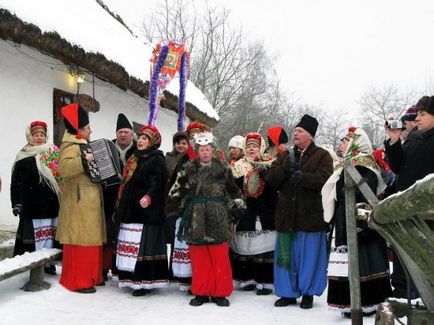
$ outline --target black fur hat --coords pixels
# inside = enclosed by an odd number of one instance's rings
[[[421,111],[425,111],[432,115],[434,115],[434,96],[422,96],[424,97],[420,98],[415,107],[416,112]]]
[[[301,127],[312,135],[314,138],[318,127],[318,123],[317,119],[307,114],[305,114],[301,119],[299,123],[295,126],[297,127]]]
[[[117,121],[116,132],[120,129],[127,128],[132,130],[133,128],[132,126],[125,115],[123,113],[119,113],[118,116]]]

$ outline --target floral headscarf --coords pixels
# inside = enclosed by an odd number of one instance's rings
[[[377,195],[381,193],[385,190],[386,186],[381,176],[380,169],[372,153],[373,153],[372,146],[368,136],[362,128],[350,127],[347,134],[344,139],[348,141],[348,145],[346,150],[343,154],[343,159],[335,166],[335,170],[323,187],[321,192],[324,211],[324,220],[329,223],[332,218],[334,213],[335,204],[337,196],[336,193],[336,184],[339,179],[341,173],[342,173],[345,161],[351,160],[354,166],[362,166],[371,170],[376,174],[378,182],[376,192]]]
[[[46,133],[46,143],[37,147],[32,143],[31,124],[26,127],[25,135],[27,143],[17,154],[12,170],[14,170],[16,162],[29,157],[35,157],[38,171],[40,177],[40,181],[43,181],[56,193],[59,200],[63,186],[63,178],[61,178],[58,172],[59,148],[48,141],[48,130]]]

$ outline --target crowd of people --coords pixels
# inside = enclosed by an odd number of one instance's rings
[[[136,135],[127,117],[121,113],[117,119],[115,144],[122,169],[121,183],[106,187],[91,180],[94,158],[89,146],[91,130],[87,113],[79,104],[71,104],[61,108],[66,129],[60,149],[49,142],[47,123],[35,120],[26,129],[27,144],[18,152],[12,169],[11,194],[13,214],[19,216],[14,255],[47,247],[61,247],[63,251],[60,283],[69,290],[81,293],[93,293],[111,277],[118,279],[119,287],[131,287],[133,296],[142,296],[173,282],[193,296],[189,304],[194,307],[211,302],[223,307],[231,305],[228,299],[234,289],[254,292],[259,296],[274,294],[278,297],[274,305],[280,307],[295,305],[300,297],[300,309],[311,309],[314,304],[313,296],[321,296],[327,287],[327,304],[350,318],[350,293],[347,263],[335,263],[340,258],[342,262],[348,254],[345,211],[346,207],[343,166],[345,161],[350,160],[373,191],[381,198],[394,192],[407,189],[418,180],[434,171],[434,97],[424,96],[402,116],[403,127],[392,128],[386,123],[387,140],[383,149],[374,150],[367,134],[360,127],[350,127],[343,137],[337,154],[314,144],[318,123],[315,117],[305,114],[292,131],[293,146],[288,146],[289,136],[280,125],[267,129],[266,140],[259,132],[235,136],[230,140],[227,160],[209,128],[200,122],[191,122],[187,129],[173,134],[173,150],[165,154],[160,149],[162,136],[156,126],[145,124]],[[390,282],[387,243],[378,233],[368,227],[367,217],[357,217],[357,234],[360,270],[361,298],[364,316],[375,313],[376,306],[390,296],[407,297],[406,278],[398,258],[394,258],[394,273]],[[45,271],[53,275],[57,272],[54,265],[47,265]],[[413,284],[409,298],[416,298],[419,294]],[[355,199],[358,204],[366,201],[358,191]]]

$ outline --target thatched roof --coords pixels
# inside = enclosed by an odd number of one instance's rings
[[[143,81],[134,77],[129,75],[123,66],[106,58],[103,54],[99,53],[87,52],[80,46],[72,44],[63,38],[56,32],[42,32],[38,26],[23,21],[15,15],[5,9],[0,9],[0,38],[7,40],[11,40],[17,43],[24,44],[37,49],[61,61],[66,65],[75,65],[83,68],[88,71],[93,73],[100,78],[119,87],[124,90],[129,90],[142,97],[148,98],[149,90],[149,81]],[[200,121],[213,128],[218,122],[218,120],[209,116],[202,112],[199,108],[186,101],[186,114],[189,119],[196,121]],[[165,91],[166,100],[161,104],[167,109],[177,112],[177,97],[172,93]]]

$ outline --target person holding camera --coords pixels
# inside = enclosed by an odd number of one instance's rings
[[[421,132],[417,129],[417,125],[416,120],[417,114],[415,110],[414,106],[411,106],[401,118],[400,120],[401,120],[405,129],[402,131],[402,135],[401,136],[403,141],[402,142],[403,150],[405,150],[410,146],[412,142],[417,141],[417,139],[421,136]]]
[[[294,147],[278,155],[276,160],[272,164],[268,174],[268,184],[280,190],[280,194],[276,208],[275,223],[277,234],[274,261],[274,286],[276,295],[280,297],[275,303],[276,308],[296,304],[296,299],[302,296],[300,308],[309,309],[313,307],[313,295],[320,296],[326,288],[327,282],[327,246],[326,233],[327,225],[324,221],[321,194],[321,189],[333,172],[333,161],[328,151],[315,145],[313,140],[318,127],[318,121],[313,117],[306,114],[301,119],[294,129]]]
[[[403,145],[400,140],[402,133],[401,129],[386,128],[389,138],[385,143],[386,154],[391,168],[398,176],[396,187],[396,191],[403,191],[407,189],[417,181],[434,172],[434,96],[423,96],[418,102],[415,107],[417,115],[415,119],[416,125],[421,134],[413,141],[408,142],[407,146]],[[405,275],[399,262],[395,258],[392,279],[392,284],[394,288],[394,296],[402,298],[407,297],[406,287],[407,287]],[[414,289],[409,298],[416,298],[418,295]]]

